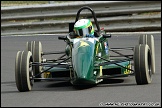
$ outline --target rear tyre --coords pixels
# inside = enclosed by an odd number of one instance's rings
[[[39,63],[41,63],[42,59],[42,45],[40,41],[33,41],[32,47],[33,49],[33,54],[32,52],[33,56],[33,61]],[[42,72],[42,66],[37,65],[33,67],[34,74],[36,75]],[[41,78],[42,77],[41,74],[37,76],[35,77],[37,78]],[[42,81],[40,79],[36,79],[33,81]]]
[[[26,49],[27,51],[31,51],[32,55],[33,53],[33,47],[32,49],[33,45],[33,42],[35,41],[28,41],[26,44]]]
[[[135,46],[134,55],[133,60],[134,58],[134,62],[135,76],[136,82],[138,85],[147,84],[151,83],[152,79],[151,77],[152,73],[151,62],[151,55],[149,46],[144,44],[140,44],[140,45]]]
[[[32,88],[34,81],[31,79],[33,76],[32,66],[29,64],[31,64],[33,60],[32,57],[32,53],[29,51],[18,51],[17,54],[15,61],[15,77],[17,89],[21,92],[30,91]]]
[[[27,51],[31,51],[33,55],[33,62],[41,63],[42,59],[42,45],[40,41],[30,41],[26,43],[26,47]],[[36,75],[40,73],[41,73],[42,69],[42,66],[36,65],[34,66],[33,67],[34,75]],[[42,80],[39,79],[34,79],[35,82],[40,81]],[[37,76],[36,77],[36,78],[40,78],[43,76],[39,75]]]
[[[139,44],[147,44],[149,46],[150,50],[152,57],[151,55],[151,59],[152,63],[151,61],[152,74],[156,73],[155,72],[155,52],[154,39],[153,35],[141,35],[139,38]]]

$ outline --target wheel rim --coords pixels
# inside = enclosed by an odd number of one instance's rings
[[[30,58],[29,65],[29,75],[30,81],[30,85],[33,86],[34,80],[33,79],[34,73],[32,67],[32,60],[31,62],[32,58]]]
[[[148,56],[148,72],[151,78],[152,74],[151,61],[151,56],[149,51]]]

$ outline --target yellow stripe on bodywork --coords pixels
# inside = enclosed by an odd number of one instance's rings
[[[100,76],[102,76],[103,75],[102,70],[102,66],[100,66]]]

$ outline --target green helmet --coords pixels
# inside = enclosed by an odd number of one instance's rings
[[[74,30],[75,34],[77,34],[79,36],[84,37],[94,35],[94,29],[92,23],[89,19],[81,19],[77,21],[74,25]]]

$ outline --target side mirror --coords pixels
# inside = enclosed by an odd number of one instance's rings
[[[72,22],[70,23],[69,24],[69,32],[72,32],[74,28],[74,24],[76,23]]]
[[[65,36],[59,36],[58,39],[61,40],[67,40],[67,37]]]
[[[111,34],[103,34],[103,38],[111,38]]]

